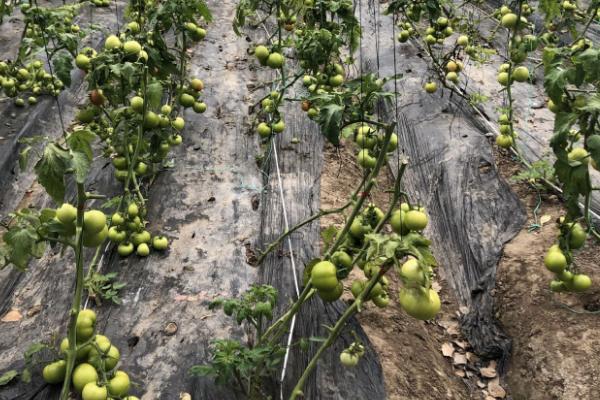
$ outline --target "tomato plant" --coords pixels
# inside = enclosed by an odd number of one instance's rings
[[[146,258],[150,253],[150,244],[161,252],[168,248],[168,239],[163,236],[152,236],[146,229],[147,204],[144,192],[152,179],[165,165],[171,146],[181,145],[184,126],[183,109],[192,106],[195,112],[205,112],[206,106],[200,98],[204,85],[200,78],[187,76],[187,48],[207,34],[200,25],[212,20],[208,8],[201,0],[175,0],[163,4],[133,0],[128,5],[126,29],[117,35],[109,33],[101,49],[81,48],[78,41],[88,32],[72,23],[80,4],[41,8],[35,1],[21,5],[26,27],[16,60],[0,63],[0,82],[6,95],[13,97],[27,93],[36,95],[49,94],[55,97],[63,124],[58,93],[70,84],[70,74],[74,66],[85,72],[89,91],[89,101],[77,114],[76,121],[57,138],[39,136],[27,140],[21,152],[20,166],[25,169],[33,153],[38,156],[34,169],[40,184],[59,207],[42,209],[26,208],[14,212],[0,243],[0,259],[2,266],[11,264],[20,269],[26,269],[31,259],[42,257],[47,245],[62,247],[75,253],[75,288],[72,298],[67,337],[61,342],[57,360],[44,367],[43,377],[50,384],[62,383],[61,399],[68,398],[72,386],[85,399],[123,398],[129,391],[130,384],[126,372],[115,370],[120,356],[119,350],[105,337],[96,333],[96,314],[90,310],[81,310],[84,287],[97,301],[102,298],[118,302],[118,289],[124,285],[112,281],[116,277],[97,273],[98,261],[108,240],[118,245],[118,253],[124,257],[133,253]],[[115,179],[123,182],[123,194],[108,200],[103,194],[86,192],[87,177],[98,148],[101,156],[113,161]],[[69,183],[76,185],[77,192],[74,204],[65,201]],[[86,273],[83,258],[87,247],[93,249],[94,255]],[[45,72],[42,61],[30,57],[43,51],[48,61],[49,73]],[[90,209],[89,201],[104,202]],[[109,5],[102,0],[95,5]],[[22,105],[20,96],[14,104]]]

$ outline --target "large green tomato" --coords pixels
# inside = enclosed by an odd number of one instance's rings
[[[82,391],[82,400],[107,400],[108,396],[108,391],[106,386],[98,386],[96,382],[90,382],[85,385]]]
[[[397,210],[392,213],[389,221],[393,231],[399,234],[403,235],[408,234],[409,230],[404,222],[404,216],[405,212],[401,210]]]
[[[90,344],[88,344],[84,346],[77,345],[76,357],[77,361],[80,361],[87,358],[90,350],[91,348]],[[66,355],[69,347],[69,343],[68,338],[65,338],[61,341],[60,345],[60,349],[62,354]]]
[[[108,381],[108,391],[111,396],[115,396],[120,397],[124,396],[128,393],[130,386],[130,380],[128,376],[125,372],[121,371],[116,371],[114,377]]]
[[[132,254],[134,250],[134,245],[130,242],[124,242],[120,243],[117,250],[118,254],[122,257],[126,257]]]
[[[133,244],[137,246],[143,243],[150,243],[151,241],[151,236],[149,232],[145,230],[139,233],[134,233],[131,237]]]
[[[570,283],[569,288],[575,292],[583,292],[590,288],[592,284],[592,282],[589,276],[582,274],[578,274],[574,275],[573,279]]]
[[[104,228],[106,224],[106,215],[102,212],[98,210],[91,210],[84,213],[84,233],[95,234],[100,233]]]
[[[347,351],[343,351],[340,355],[340,361],[342,365],[349,368],[357,365],[359,361],[359,356],[355,354],[351,353]]]
[[[109,371],[115,368],[120,358],[120,353],[117,347],[112,344],[106,353],[99,353],[96,348],[92,348],[89,353],[88,358],[88,362],[92,365],[99,369],[100,369],[102,365],[102,360],[104,363],[104,370]]]
[[[83,363],[77,366],[76,366],[73,372],[72,379],[73,385],[77,391],[81,393],[84,387],[89,383],[93,382],[93,383],[97,382],[98,378],[98,374],[95,368],[91,364]]]
[[[587,234],[583,227],[579,223],[575,223],[571,229],[570,234],[569,244],[570,248],[574,249],[578,249],[582,247],[585,243],[587,236]]]
[[[76,325],[76,330],[77,342],[84,342],[91,338],[94,333],[95,327],[95,318],[92,318],[89,314],[80,312],[77,318]]]
[[[311,278],[313,286],[319,290],[324,291],[331,291],[335,289],[338,284],[337,275],[337,270],[334,264],[328,261],[322,261],[313,266],[311,273]]]
[[[409,230],[416,231],[421,231],[427,226],[428,222],[428,217],[424,212],[416,210],[411,210],[406,213],[404,219],[404,223]]]
[[[551,248],[547,253],[544,259],[544,263],[548,270],[555,273],[560,273],[566,268],[567,264],[567,260],[563,253],[559,250]]]
[[[401,288],[399,294],[399,301],[402,308],[411,316],[420,320],[428,320],[434,318],[441,308],[441,302],[437,293],[433,289],[417,288]]]
[[[152,247],[157,250],[162,251],[167,249],[168,247],[168,239],[164,236],[155,236],[152,240]]]
[[[104,225],[103,229],[99,233],[93,234],[89,234],[84,231],[83,236],[83,244],[84,246],[93,248],[98,246],[103,243],[108,236],[109,231],[107,225]]]
[[[333,253],[331,257],[331,261],[337,266],[341,268],[350,269],[352,266],[352,258],[349,254],[344,251],[337,251]]]
[[[340,298],[343,293],[343,286],[342,282],[338,282],[337,286],[334,289],[326,291],[324,290],[318,290],[318,293],[319,297],[325,301],[331,302],[336,300]]]
[[[63,224],[68,225],[72,225],[75,220],[77,216],[77,208],[68,203],[63,203],[56,211],[56,218]]]
[[[421,284],[424,282],[425,278],[424,274],[417,260],[413,258],[411,258],[402,265],[401,270],[401,276],[408,281],[417,283]]]
[[[65,377],[66,369],[66,360],[59,360],[45,366],[42,372],[43,378],[47,383],[52,384],[57,384],[63,381]]]

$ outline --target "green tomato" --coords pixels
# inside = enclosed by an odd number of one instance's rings
[[[588,164],[589,160],[589,154],[587,150],[583,148],[579,147],[572,149],[568,154],[568,160],[571,162],[579,162],[583,164]]]
[[[123,242],[119,244],[117,251],[120,256],[124,257],[128,256],[132,254],[134,250],[134,245],[130,242]]]
[[[575,292],[583,292],[587,290],[591,287],[592,283],[591,278],[588,276],[584,274],[575,274],[569,286],[570,289]]]
[[[365,287],[366,283],[366,281],[362,280],[354,280],[351,286],[351,293],[353,294],[354,298],[359,298],[357,297],[361,294]]]
[[[518,20],[518,16],[516,14],[512,13],[507,13],[502,17],[501,22],[502,26],[506,28],[512,28],[516,26]]]
[[[434,82],[427,82],[424,86],[425,91],[430,94],[432,94],[436,92],[437,90],[437,84]]]
[[[284,131],[285,127],[285,122],[282,120],[280,120],[272,124],[271,128],[274,133],[281,133]]]
[[[203,113],[207,110],[207,106],[206,103],[202,102],[196,102],[193,104],[193,108],[194,112],[199,113]]]
[[[111,50],[120,48],[122,44],[119,38],[115,35],[111,35],[109,36],[108,36],[105,42],[105,46],[104,46],[106,50]]]
[[[91,65],[91,61],[86,55],[82,54],[78,54],[76,57],[75,62],[76,66],[82,70],[87,71]]]
[[[180,131],[184,128],[185,122],[183,118],[179,117],[178,117],[174,119],[171,124],[172,124],[173,128],[179,131]]]
[[[338,282],[334,289],[325,291],[326,290],[318,290],[318,294],[321,299],[325,301],[330,302],[334,301],[340,298],[343,293],[343,286],[342,282]]]
[[[583,227],[578,223],[575,223],[571,229],[570,234],[569,245],[571,249],[578,249],[582,247],[585,243],[587,236],[587,234]]]
[[[150,249],[147,243],[142,243],[137,246],[136,253],[138,256],[145,257],[149,255],[150,253]]]
[[[43,378],[47,383],[52,384],[57,384],[63,382],[65,377],[66,371],[66,360],[59,360],[44,366],[42,373]]]
[[[132,202],[128,205],[128,209],[127,212],[129,217],[132,218],[136,217],[139,213],[139,209],[137,205],[137,204]]]
[[[132,234],[131,237],[133,244],[137,246],[143,243],[150,243],[151,241],[151,236],[149,232],[145,230],[143,232],[137,233]]]
[[[81,343],[86,341],[92,337],[94,333],[95,329],[95,321],[84,315],[78,315],[76,323],[76,332],[77,342]]]
[[[311,279],[313,286],[319,290],[324,291],[331,291],[335,289],[338,284],[337,274],[337,270],[334,264],[328,261],[321,261],[313,266],[311,273]]]
[[[515,68],[513,72],[512,73],[512,77],[515,81],[520,82],[524,82],[528,80],[530,75],[529,76],[529,71],[527,67],[523,66],[518,66],[520,67]]]
[[[191,107],[193,106],[195,102],[195,98],[192,96],[186,93],[184,93],[179,97],[179,101],[182,106],[186,108]]]
[[[362,166],[363,168],[370,169],[374,168],[377,164],[377,159],[369,154],[369,150],[367,149],[364,149],[360,150],[357,156],[357,160],[358,164]]]
[[[130,380],[128,376],[125,372],[119,370],[115,372],[114,377],[108,381],[108,393],[112,396],[120,397],[125,396],[128,392],[130,388]]]
[[[266,46],[260,45],[255,48],[255,49],[254,53],[257,58],[262,61],[266,62],[270,54],[269,50]]]
[[[112,226],[109,230],[108,233],[108,237],[112,242],[119,243],[125,240],[126,238],[126,232],[124,231],[119,230],[116,226]]]
[[[416,283],[423,284],[425,280],[425,276],[417,260],[413,258],[411,258],[402,265],[401,270],[401,276],[407,281]]]
[[[98,378],[98,374],[95,368],[90,364],[86,363],[82,363],[75,367],[72,377],[72,381],[73,385],[77,392],[81,393],[85,386],[89,383],[93,383],[97,382]]]
[[[152,240],[152,244],[153,248],[157,250],[162,251],[166,250],[168,247],[168,239],[164,236],[155,236]]]
[[[420,320],[428,320],[434,318],[441,308],[441,302],[437,293],[433,289],[419,288],[401,288],[399,294],[399,302],[404,311],[411,316]]]
[[[271,128],[267,123],[263,122],[262,122],[258,124],[257,129],[258,134],[262,137],[265,138],[269,137],[271,134]]]
[[[75,220],[77,216],[77,209],[69,203],[63,203],[56,211],[56,218],[63,224],[68,225],[72,225]]]
[[[349,368],[353,367],[357,365],[359,361],[359,357],[357,354],[351,353],[348,351],[344,350],[340,355],[340,361],[343,366]]]
[[[378,307],[381,308],[386,308],[390,301],[389,295],[385,292],[381,294],[372,298],[373,303]]]
[[[567,260],[563,253],[559,250],[551,248],[546,254],[544,259],[544,263],[547,269],[557,274],[562,272],[566,268],[567,264]]]
[[[282,67],[284,63],[284,59],[282,55],[280,53],[274,52],[270,54],[269,54],[266,62],[269,67],[274,69],[278,69]]]
[[[123,48],[126,54],[130,56],[138,56],[142,49],[142,47],[139,42],[135,41],[136,40],[132,40],[130,41],[126,41],[123,46]]]
[[[84,229],[83,236],[83,246],[92,248],[97,247],[105,241],[108,236],[108,226],[104,225],[103,229],[99,233],[93,234],[88,233]]]
[[[95,382],[90,382],[85,385],[82,391],[82,400],[107,400],[108,396],[107,386],[100,386]]]
[[[352,267],[352,258],[347,252],[343,251],[337,251],[332,254],[331,258],[331,262],[333,262],[338,268],[342,268],[349,269]]]
[[[504,148],[509,148],[513,145],[513,140],[512,136],[501,134],[496,137],[496,143],[499,147]]]
[[[409,230],[416,231],[422,231],[426,227],[428,223],[428,219],[427,215],[423,212],[418,210],[411,210],[406,213],[404,219],[404,223]]]

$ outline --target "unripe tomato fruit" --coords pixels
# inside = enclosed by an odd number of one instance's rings
[[[115,372],[115,376],[109,380],[107,385],[108,387],[108,393],[112,396],[121,397],[127,394],[129,390],[130,386],[130,380],[128,376],[125,372],[119,370]]]
[[[313,266],[311,273],[311,279],[313,286],[319,290],[326,291],[330,291],[335,289],[338,284],[337,275],[337,270],[334,264],[328,261],[321,261]]]
[[[107,386],[98,386],[96,382],[90,382],[85,385],[82,391],[82,400],[107,400],[108,396]]]
[[[98,210],[91,210],[84,213],[84,224],[83,228],[85,233],[94,234],[98,233],[102,231],[106,225],[106,215],[102,212]]]
[[[86,363],[82,363],[75,367],[73,372],[72,381],[73,385],[78,392],[81,393],[84,387],[89,383],[95,383],[98,379],[98,374],[95,368],[90,364]]]
[[[567,260],[563,253],[559,250],[550,249],[545,256],[544,263],[548,270],[555,273],[560,273],[566,268],[567,264]]]
[[[59,360],[44,366],[42,373],[43,378],[47,383],[52,384],[57,384],[63,381],[65,377],[66,369],[66,360]]]
[[[340,355],[340,361],[343,366],[348,367],[353,367],[357,365],[359,361],[359,356],[357,355],[344,350]]]
[[[152,244],[153,248],[160,251],[165,250],[168,248],[168,239],[164,236],[155,236],[152,240]]]
[[[420,320],[428,320],[434,318],[441,308],[441,302],[437,293],[433,289],[405,288],[401,288],[399,294],[399,302],[402,308],[411,316]]]
[[[411,210],[406,213],[404,219],[404,223],[409,230],[418,231],[424,230],[428,223],[428,217],[424,212],[416,210]]]

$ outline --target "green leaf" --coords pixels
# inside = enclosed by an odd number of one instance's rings
[[[91,160],[84,153],[72,151],[71,154],[72,155],[71,160],[71,166],[75,173],[76,182],[81,184],[85,183],[85,181],[91,167]]]
[[[54,143],[50,143],[45,147],[42,158],[38,162],[35,167],[39,182],[56,203],[63,203],[65,192],[65,175],[71,163],[71,157],[68,151],[63,149],[58,145]]]
[[[78,130],[73,132],[68,136],[67,141],[69,148],[73,151],[84,153],[90,161],[93,159],[92,143],[97,136],[92,132],[83,128],[83,130]]]
[[[0,376],[0,386],[2,386],[6,385],[11,382],[14,378],[18,376],[18,372],[15,370],[9,370]]]
[[[600,113],[600,94],[597,93],[595,96],[589,97],[585,100],[587,100],[585,106],[580,108],[583,112],[584,111],[591,113]]]
[[[21,378],[22,382],[26,383],[30,383],[31,381],[31,373],[29,369],[27,368],[26,368],[22,371],[21,376]]]
[[[319,117],[319,124],[320,124],[322,133],[333,145],[338,146],[340,142],[340,136],[342,119],[344,110],[344,106],[335,103],[331,103],[321,107]]]
[[[334,241],[337,234],[337,230],[334,226],[330,226],[321,231],[321,237],[323,241],[324,245],[324,251],[326,251],[333,242]]]
[[[160,107],[162,99],[163,92],[163,88],[160,82],[155,82],[148,85],[146,89],[146,95],[145,99],[148,103],[149,109],[156,110]]]
[[[65,51],[61,51],[52,57],[53,69],[54,74],[61,80],[66,87],[71,86],[71,71],[73,68],[73,58],[69,52]]]
[[[18,268],[22,270],[25,270],[32,256],[40,258],[43,254],[44,246],[44,242],[38,242],[40,238],[38,236],[33,227],[26,227],[14,226],[4,233],[3,238],[5,244],[4,253],[9,262],[13,264]]]
[[[593,161],[597,164],[596,165],[600,166],[600,135],[593,135],[587,138],[587,148]]]
[[[573,70],[564,68],[559,64],[555,64],[553,68],[545,75],[544,86],[550,98],[558,105],[562,104],[562,96],[567,85],[569,81],[569,77]]]
[[[543,12],[545,16],[545,21],[550,21],[556,17],[560,15],[561,10],[560,6],[560,2],[553,0],[539,0],[539,7]]]
[[[27,167],[28,162],[29,158],[29,154],[32,149],[32,147],[31,146],[27,146],[19,152],[19,167],[21,171],[24,171]]]

